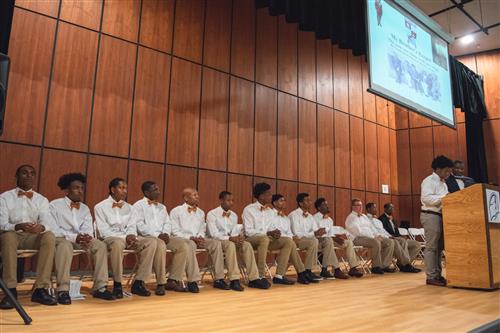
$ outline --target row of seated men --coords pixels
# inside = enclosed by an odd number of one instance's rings
[[[161,296],[168,290],[199,293],[200,271],[196,257],[196,249],[203,249],[207,251],[213,265],[214,287],[225,290],[243,291],[238,262],[246,269],[250,288],[267,289],[272,285],[265,277],[268,251],[278,250],[276,274],[271,281],[275,284],[292,285],[294,281],[285,276],[290,261],[298,274],[296,283],[304,284],[317,283],[323,279],[344,279],[362,276],[354,245],[370,248],[373,273],[395,272],[390,266],[394,257],[401,272],[419,272],[410,264],[420,249],[419,243],[399,236],[392,217],[392,204],[387,204],[380,220],[376,218],[376,204],[367,204],[368,216],[363,213],[363,203],[357,199],[352,200],[352,212],[346,219],[346,229],[333,224],[327,200],[319,197],[314,204],[318,212],[311,215],[312,201],[308,193],[299,193],[296,200],[298,207],[287,216],[284,212],[286,204],[284,196],[277,194],[272,195],[270,185],[263,183],[256,184],[252,190],[256,201],[245,208],[242,215],[243,224],[238,224],[238,215],[232,211],[233,195],[225,190],[219,194],[220,206],[205,214],[199,207],[199,195],[195,189],[188,188],[183,191],[184,204],[174,208],[168,213],[166,207],[159,202],[160,189],[153,181],[145,181],[142,186],[144,198],[131,205],[126,202],[127,185],[124,179],[116,178],[109,183],[109,196],[94,207],[95,225],[89,208],[83,202],[86,179],[82,174],[72,173],[61,176],[57,184],[66,196],[50,202],[42,195],[32,190],[36,174],[33,166],[23,165],[16,170],[17,187],[0,195],[0,244],[4,282],[17,298],[17,249],[39,249],[35,285],[31,300],[46,305],[71,304],[69,293],[71,263],[74,249],[83,249],[89,252],[94,263],[92,297],[107,300],[123,298],[122,280],[124,249],[134,249],[138,259],[136,275],[131,287],[131,293],[142,296],[151,296],[145,282],[153,271],[157,282],[155,294]],[[347,274],[340,269],[335,247],[343,249],[350,268]],[[48,292],[54,267],[57,284],[56,297],[52,297]],[[173,255],[167,280],[165,252],[168,248]],[[320,252],[322,269],[319,276],[311,271],[318,257]],[[0,303],[0,308],[9,309],[14,306],[5,296]],[[112,289],[108,289],[108,260],[113,279]],[[305,261],[301,258],[296,248],[305,251]],[[182,282],[185,273],[187,280],[187,288]]]

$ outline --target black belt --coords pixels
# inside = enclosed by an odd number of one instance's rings
[[[423,213],[435,215],[441,217],[442,217],[442,213],[437,212],[428,210],[421,210],[421,213]]]

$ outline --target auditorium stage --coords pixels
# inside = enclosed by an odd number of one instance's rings
[[[293,331],[324,332],[328,331],[349,332],[465,332],[500,317],[500,292],[473,291],[429,286],[424,285],[425,277],[424,273],[414,274],[395,273],[382,276],[369,276],[359,279],[324,281],[316,285],[274,286],[268,291],[248,289],[241,293],[230,291],[215,290],[207,283],[198,294],[169,292],[165,297],[152,296],[148,298],[133,297],[113,302],[95,300],[90,297],[84,301],[74,301],[72,306],[49,307],[30,304],[28,296],[22,297],[22,303],[33,319],[32,326],[24,326],[15,310],[0,311],[0,333],[22,332],[159,332],[244,331],[248,332]]]

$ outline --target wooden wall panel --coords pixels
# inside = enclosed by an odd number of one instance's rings
[[[167,165],[165,169],[164,203],[167,207],[168,211],[170,211],[177,206],[184,203],[182,193],[183,189],[190,187],[193,188],[197,188],[197,169],[192,168],[182,167]]]
[[[204,20],[204,12],[205,8],[204,1],[200,0],[186,0],[182,1],[177,1],[175,7],[175,17],[173,49],[173,53],[178,56],[184,58],[200,63],[202,59],[203,34]]]
[[[18,167],[24,164],[32,165],[36,169],[37,177],[40,177],[40,172],[39,168],[40,160],[40,148],[36,147],[23,145],[0,142],[0,156],[2,175],[0,178],[0,193],[14,188],[16,185],[15,173]],[[35,190],[38,189],[37,183],[35,180]]]
[[[308,193],[310,197],[310,198],[314,204],[314,200],[316,200],[318,191],[317,190],[317,185],[315,184],[298,183],[298,193],[303,193],[301,192]],[[294,207],[297,208],[298,206],[298,204],[296,202],[296,198],[294,198]],[[310,211],[314,211],[314,206],[313,209]]]
[[[274,88],[277,88],[277,57],[278,55],[277,44],[278,24],[277,17],[270,16],[268,12],[268,8],[262,8],[257,11],[256,44],[256,72],[255,81]]]
[[[248,176],[232,174],[228,174],[227,179],[227,188],[233,195],[234,201],[234,205],[233,209],[240,217],[245,206],[253,202],[252,191],[252,177]]]
[[[345,225],[345,221],[348,215],[351,211],[351,195],[350,190],[346,189],[336,188],[335,191],[335,216],[334,220],[336,225],[344,227]],[[332,209],[332,207],[329,208]]]
[[[294,95],[297,95],[297,46],[297,25],[285,22],[285,17],[282,15],[278,17],[278,89]]]
[[[252,174],[253,170],[253,153],[254,131],[254,84],[245,80],[232,77],[231,80],[229,132],[228,171],[239,173]]]
[[[197,166],[198,154],[198,144],[200,105],[201,83],[201,66],[174,57],[172,65],[169,119],[168,118],[167,159],[168,163],[190,166]]]
[[[220,170],[227,170],[228,119],[229,97],[229,75],[207,68],[203,68],[203,78],[201,115],[199,167]]]
[[[378,162],[378,168],[379,172],[378,177],[379,178],[378,185],[375,192],[382,192],[382,185],[385,184],[389,185],[389,190],[392,194],[393,189],[393,185],[391,179],[391,153],[390,148],[391,144],[390,139],[390,130],[385,127],[379,125],[377,126]]]
[[[377,206],[378,212],[377,216],[383,211],[383,207],[381,208],[379,204],[379,194],[377,193],[370,192],[366,192],[365,196],[365,200],[364,205],[365,205],[371,202],[376,204]],[[366,212],[366,209],[365,210]]]
[[[32,11],[50,16],[57,17],[58,14],[59,0],[46,0],[42,1],[26,0],[16,0],[15,3],[16,6],[28,9]]]
[[[500,57],[498,51],[493,53],[484,53],[476,56],[477,66],[477,73],[484,76],[484,92],[487,111],[487,115],[489,119],[500,117],[500,83],[498,79],[498,73],[500,73]]]
[[[220,172],[211,171],[203,170],[199,170],[198,181],[198,189],[200,197],[200,207],[207,213],[211,210],[219,206],[219,201],[218,197],[220,192],[226,190],[226,173]],[[233,198],[236,200],[238,198]]]
[[[335,110],[319,105],[318,106],[317,134],[318,168],[318,183],[326,185],[334,185],[335,171],[335,143],[334,126]]]
[[[104,9],[102,27],[102,32],[109,34],[113,36],[128,40],[133,42],[137,42],[138,34],[141,2],[133,0],[106,0],[104,3]]]
[[[350,116],[350,147],[351,182],[351,189],[364,190],[365,188],[365,170],[364,131],[363,120],[356,117]]]
[[[396,110],[396,105],[390,101],[387,101],[388,109],[388,127],[391,129],[396,129],[396,113],[395,108]]]
[[[277,149],[276,145],[277,141],[277,91],[258,84],[256,86],[255,130],[254,175],[275,178],[276,176],[276,153]]]
[[[413,207],[412,209],[413,204],[411,196],[407,195],[403,195],[405,196],[399,196],[399,206],[397,214],[398,212],[399,219],[397,222],[398,226],[400,226],[402,221],[406,221],[411,222],[413,217]]]
[[[409,112],[404,108],[397,105],[395,105],[396,121],[396,129],[405,129],[409,127]]]
[[[171,52],[172,48],[173,23],[174,21],[174,0],[145,0],[142,2],[141,23],[140,37],[139,39],[140,43],[149,47],[166,52]]]
[[[364,119],[369,121],[376,122],[377,120],[376,106],[375,101],[376,95],[367,91],[369,87],[369,71],[367,62],[363,60],[361,61],[362,75],[362,82],[363,104],[363,109]]]
[[[256,12],[255,5],[253,0],[240,0],[238,1],[233,1],[232,24],[231,60],[231,73],[249,80],[254,80],[255,49],[255,18]]]
[[[85,174],[87,156],[84,154],[57,150],[47,149],[43,153],[42,164],[40,172],[40,184],[39,189],[42,194],[47,197],[50,201],[65,195],[63,193],[57,185],[58,180],[63,174],[77,172]]]
[[[297,180],[298,178],[298,124],[297,98],[287,94],[279,92],[278,95],[278,136],[277,159],[277,164],[278,172],[277,177],[281,179],[293,180]]]
[[[94,83],[94,72],[96,64],[96,57],[98,34],[94,32],[65,23],[60,23],[56,48],[47,119],[45,138],[45,145],[49,146],[82,151],[87,151],[89,134],[90,118],[92,105],[92,94]]]
[[[206,3],[206,15],[203,57],[203,61],[205,65],[216,68],[229,73],[230,59],[230,49],[231,21],[232,15],[231,11],[232,5],[232,0],[213,0]]]
[[[132,121],[131,142],[131,157],[144,160],[160,162],[164,163],[168,107],[168,99],[171,57],[162,53],[140,46],[137,66],[134,105],[134,109]]]
[[[399,187],[398,170],[399,172],[398,158],[397,131],[390,130],[388,131],[389,139],[389,143],[390,165],[390,186],[389,190],[392,195],[396,195],[399,194]],[[379,141],[379,144],[384,144],[383,141]]]
[[[91,152],[102,153],[117,156],[128,156],[130,128],[134,72],[135,72],[136,50],[134,46],[126,42],[107,36],[103,36],[101,40],[98,69],[96,83],[90,147]]]
[[[129,163],[128,178],[128,199],[127,197],[128,202],[132,204],[144,197],[141,187],[145,181],[153,181],[158,185],[163,197],[164,171],[164,165],[157,163],[151,163],[131,160]]]
[[[351,115],[354,115],[359,117],[363,117],[363,101],[362,78],[362,72],[361,67],[362,57],[354,57],[350,51],[348,53],[348,73],[349,95],[349,111]]]
[[[414,128],[430,126],[432,125],[432,121],[430,119],[423,116],[413,111],[408,111],[409,115],[409,126],[410,128]]]
[[[276,193],[280,194],[284,196],[286,201],[286,205],[285,212],[288,213],[295,209],[296,203],[295,205],[295,200],[296,196],[298,193],[298,183],[289,181],[278,180],[277,183],[277,188]]]
[[[298,131],[299,135],[298,154],[299,165],[298,167],[299,181],[311,183],[317,183],[318,178],[317,171],[317,120],[316,105],[313,103],[299,98],[299,106],[298,110],[299,114]]]
[[[335,112],[335,185],[339,187],[349,188],[351,183],[350,178],[351,171],[350,156],[350,142],[349,117],[347,114],[340,112]]]
[[[458,150],[458,154],[457,158],[462,161],[467,161],[467,152],[466,135],[465,124],[463,123],[459,123],[461,124],[457,124],[457,130]],[[465,163],[465,174],[467,174],[467,163]],[[486,124],[482,126],[484,131],[488,125]],[[489,142],[485,141],[485,146],[488,146]]]
[[[412,198],[412,210],[411,227],[419,228],[423,227],[420,220],[421,204],[420,196],[418,195],[413,195]]]
[[[411,194],[412,189],[411,172],[410,151],[409,130],[398,130],[396,133],[397,151],[398,179],[398,194]]]
[[[276,194],[277,186],[277,180],[273,178],[260,177],[254,176],[252,182],[252,186],[253,186],[258,183],[266,183],[270,185],[271,187],[270,191],[274,194],[275,192]]]
[[[444,155],[453,160],[457,160],[459,155],[458,148],[458,140],[457,131],[446,126],[441,125],[433,127],[434,153],[435,156],[440,155]]]
[[[333,75],[334,99],[334,108],[341,111],[345,112],[349,112],[349,81],[348,64],[347,55],[348,51],[341,49],[336,46],[332,46],[333,71]]]
[[[378,154],[377,126],[376,124],[364,120],[364,147],[366,178],[366,190],[369,191],[375,192],[379,191],[379,173],[378,162],[381,158]]]
[[[332,48],[330,40],[320,40],[316,42],[316,60],[317,66],[316,70],[317,86],[317,102],[325,105],[329,107],[333,107],[333,79],[332,56]]]
[[[87,178],[88,178],[86,189],[86,203],[93,212],[93,210],[95,205],[108,197],[109,193],[108,183],[114,178],[119,177],[127,180],[127,160],[118,158],[99,156],[90,156],[88,159]]]
[[[363,210],[366,214],[365,206],[367,202],[366,199],[366,192],[364,191],[352,190],[351,193],[351,198],[355,198],[360,199],[363,203]]]
[[[410,130],[410,141],[411,163],[411,169],[412,189],[414,194],[420,194],[420,185],[424,178],[428,176],[432,172],[431,165],[432,159],[434,158],[432,136],[432,128],[419,128]]]
[[[377,123],[382,125],[388,127],[388,102],[387,100],[380,97],[376,96],[376,107],[377,119]]]
[[[88,0],[84,1],[66,0],[62,0],[60,18],[63,20],[73,23],[95,30],[99,30],[100,23],[102,10],[102,0]]]
[[[489,181],[496,184],[500,184],[500,158],[499,160],[500,152],[500,120],[492,120],[484,123],[484,129],[485,145],[487,165],[488,171]]]
[[[316,67],[315,40],[315,36],[313,32],[298,31],[298,96],[311,101],[316,101]]]
[[[321,197],[325,198],[328,204],[328,206],[330,210],[330,215],[334,220],[335,216],[335,189],[334,187],[326,186],[318,186],[318,191],[317,198],[313,198],[313,206],[315,201],[315,200]],[[317,212],[316,208],[314,207],[311,211]]]
[[[9,48],[9,55],[11,62],[6,110],[4,120],[4,131],[1,139],[32,144],[41,144],[49,78],[55,30],[55,21],[43,16],[15,8],[14,13]]]

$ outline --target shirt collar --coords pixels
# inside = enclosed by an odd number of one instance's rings
[[[440,176],[437,173],[433,172],[432,177],[432,179],[436,180],[434,181],[445,182],[445,179],[441,180]]]
[[[121,204],[126,202],[123,200],[118,201],[118,202],[114,200],[112,196],[110,195],[109,194],[108,200],[112,203],[116,203]]]
[[[34,189],[30,189],[26,191],[18,187],[15,188],[17,194],[19,191],[26,192],[31,192],[36,193],[36,192],[32,190]]]

